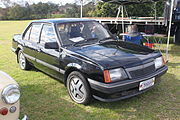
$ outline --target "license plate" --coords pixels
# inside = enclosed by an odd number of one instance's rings
[[[140,81],[139,87],[139,91],[146,89],[154,85],[155,81],[155,78],[151,78],[151,79],[141,82]]]

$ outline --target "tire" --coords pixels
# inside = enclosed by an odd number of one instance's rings
[[[89,85],[86,79],[85,78],[80,72],[74,71],[75,72],[71,72],[68,76],[67,81],[66,83],[69,95],[73,101],[79,104],[83,104],[86,105],[90,103],[92,99],[92,98]]]
[[[18,55],[18,59],[19,65],[22,70],[26,70],[30,69],[30,65],[26,58],[25,57],[22,50],[19,50]]]
[[[180,44],[180,28],[177,28],[175,35],[175,43]]]

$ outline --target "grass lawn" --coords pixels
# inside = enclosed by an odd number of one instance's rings
[[[14,78],[18,82],[21,87],[22,92],[21,103],[21,117],[25,114],[29,115],[30,120],[132,120],[180,120],[180,46],[174,45],[170,45],[170,59],[168,64],[169,68],[168,73],[163,76],[161,84],[160,84],[151,90],[141,95],[121,101],[110,103],[105,103],[95,100],[88,106],[80,105],[76,104],[72,101],[68,95],[67,91],[63,84],[43,73],[36,70],[25,71],[21,70],[16,62],[16,58],[15,54],[11,52],[11,41],[13,34],[23,33],[22,32],[29,22],[30,21],[0,21],[0,70],[6,72]]]

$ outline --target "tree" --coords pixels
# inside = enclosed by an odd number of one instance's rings
[[[66,13],[67,15],[67,17],[73,17],[77,18],[80,17],[80,9],[78,5],[74,3],[75,4],[72,4],[71,8],[68,8]]]
[[[102,17],[115,17],[117,12],[118,5],[113,4],[105,2],[98,2],[94,11],[92,11],[89,13],[91,16]]]
[[[25,3],[26,11],[26,16],[27,18],[25,19],[31,19],[31,15],[32,11],[28,2]]]
[[[165,2],[167,1],[161,0],[159,2],[158,1],[156,6],[157,12],[157,16],[161,16],[159,17],[163,16],[164,9],[165,7]]]
[[[151,3],[138,4],[132,5],[126,5],[125,7],[127,11],[129,16],[142,17],[154,17],[154,4],[153,2]],[[117,13],[117,10],[119,5],[113,4],[106,2],[98,2],[96,6],[96,9],[93,11],[92,11],[88,13],[92,16],[103,17],[115,17]],[[157,3],[156,10],[157,8],[157,16],[162,16],[164,7],[164,0],[159,0]],[[137,0],[130,0],[133,1],[139,1]],[[145,0],[147,1],[149,0]]]
[[[155,9],[154,7],[155,2],[154,4],[154,2],[150,3],[142,4],[133,5],[129,5],[126,7],[128,12],[129,11],[130,11],[129,14],[129,16],[134,16],[139,17],[137,16],[148,17],[154,17],[155,15],[155,10],[156,8],[157,12],[157,17],[162,17],[164,9],[164,0],[159,0],[156,5],[156,7]]]
[[[0,8],[0,20],[7,20],[8,18],[8,8]]]
[[[48,4],[46,3],[38,2],[40,3],[31,5],[32,14],[31,15],[32,18],[35,19],[47,18],[48,13],[49,11]]]
[[[25,7],[21,7],[21,6],[17,4],[13,6],[9,9],[8,15],[8,19],[20,20],[27,19],[27,15],[26,12],[27,14],[27,9]]]
[[[39,2],[38,4],[33,4],[30,6],[32,13],[31,14],[31,18],[36,19],[46,18],[51,15],[52,12],[54,11],[58,11],[58,5],[51,3],[50,2],[46,3]]]
[[[151,3],[147,3],[149,4],[142,4],[130,5],[126,6],[127,12],[128,10],[128,14],[129,16],[142,17],[149,17],[153,16],[154,12],[153,14],[154,10],[153,9],[153,4]]]
[[[91,17],[91,12],[89,11],[94,11],[95,9],[95,3],[93,2],[89,2],[89,3],[83,6],[83,16],[87,17]]]

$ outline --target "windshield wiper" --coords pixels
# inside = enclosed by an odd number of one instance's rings
[[[113,37],[105,37],[107,38],[100,39],[98,42],[100,43],[105,40],[114,39]]]
[[[81,41],[80,41],[73,44],[72,45],[76,47],[78,44],[81,44],[85,42],[85,40]]]
[[[86,40],[86,41],[97,40],[99,38],[89,38],[87,39]]]

